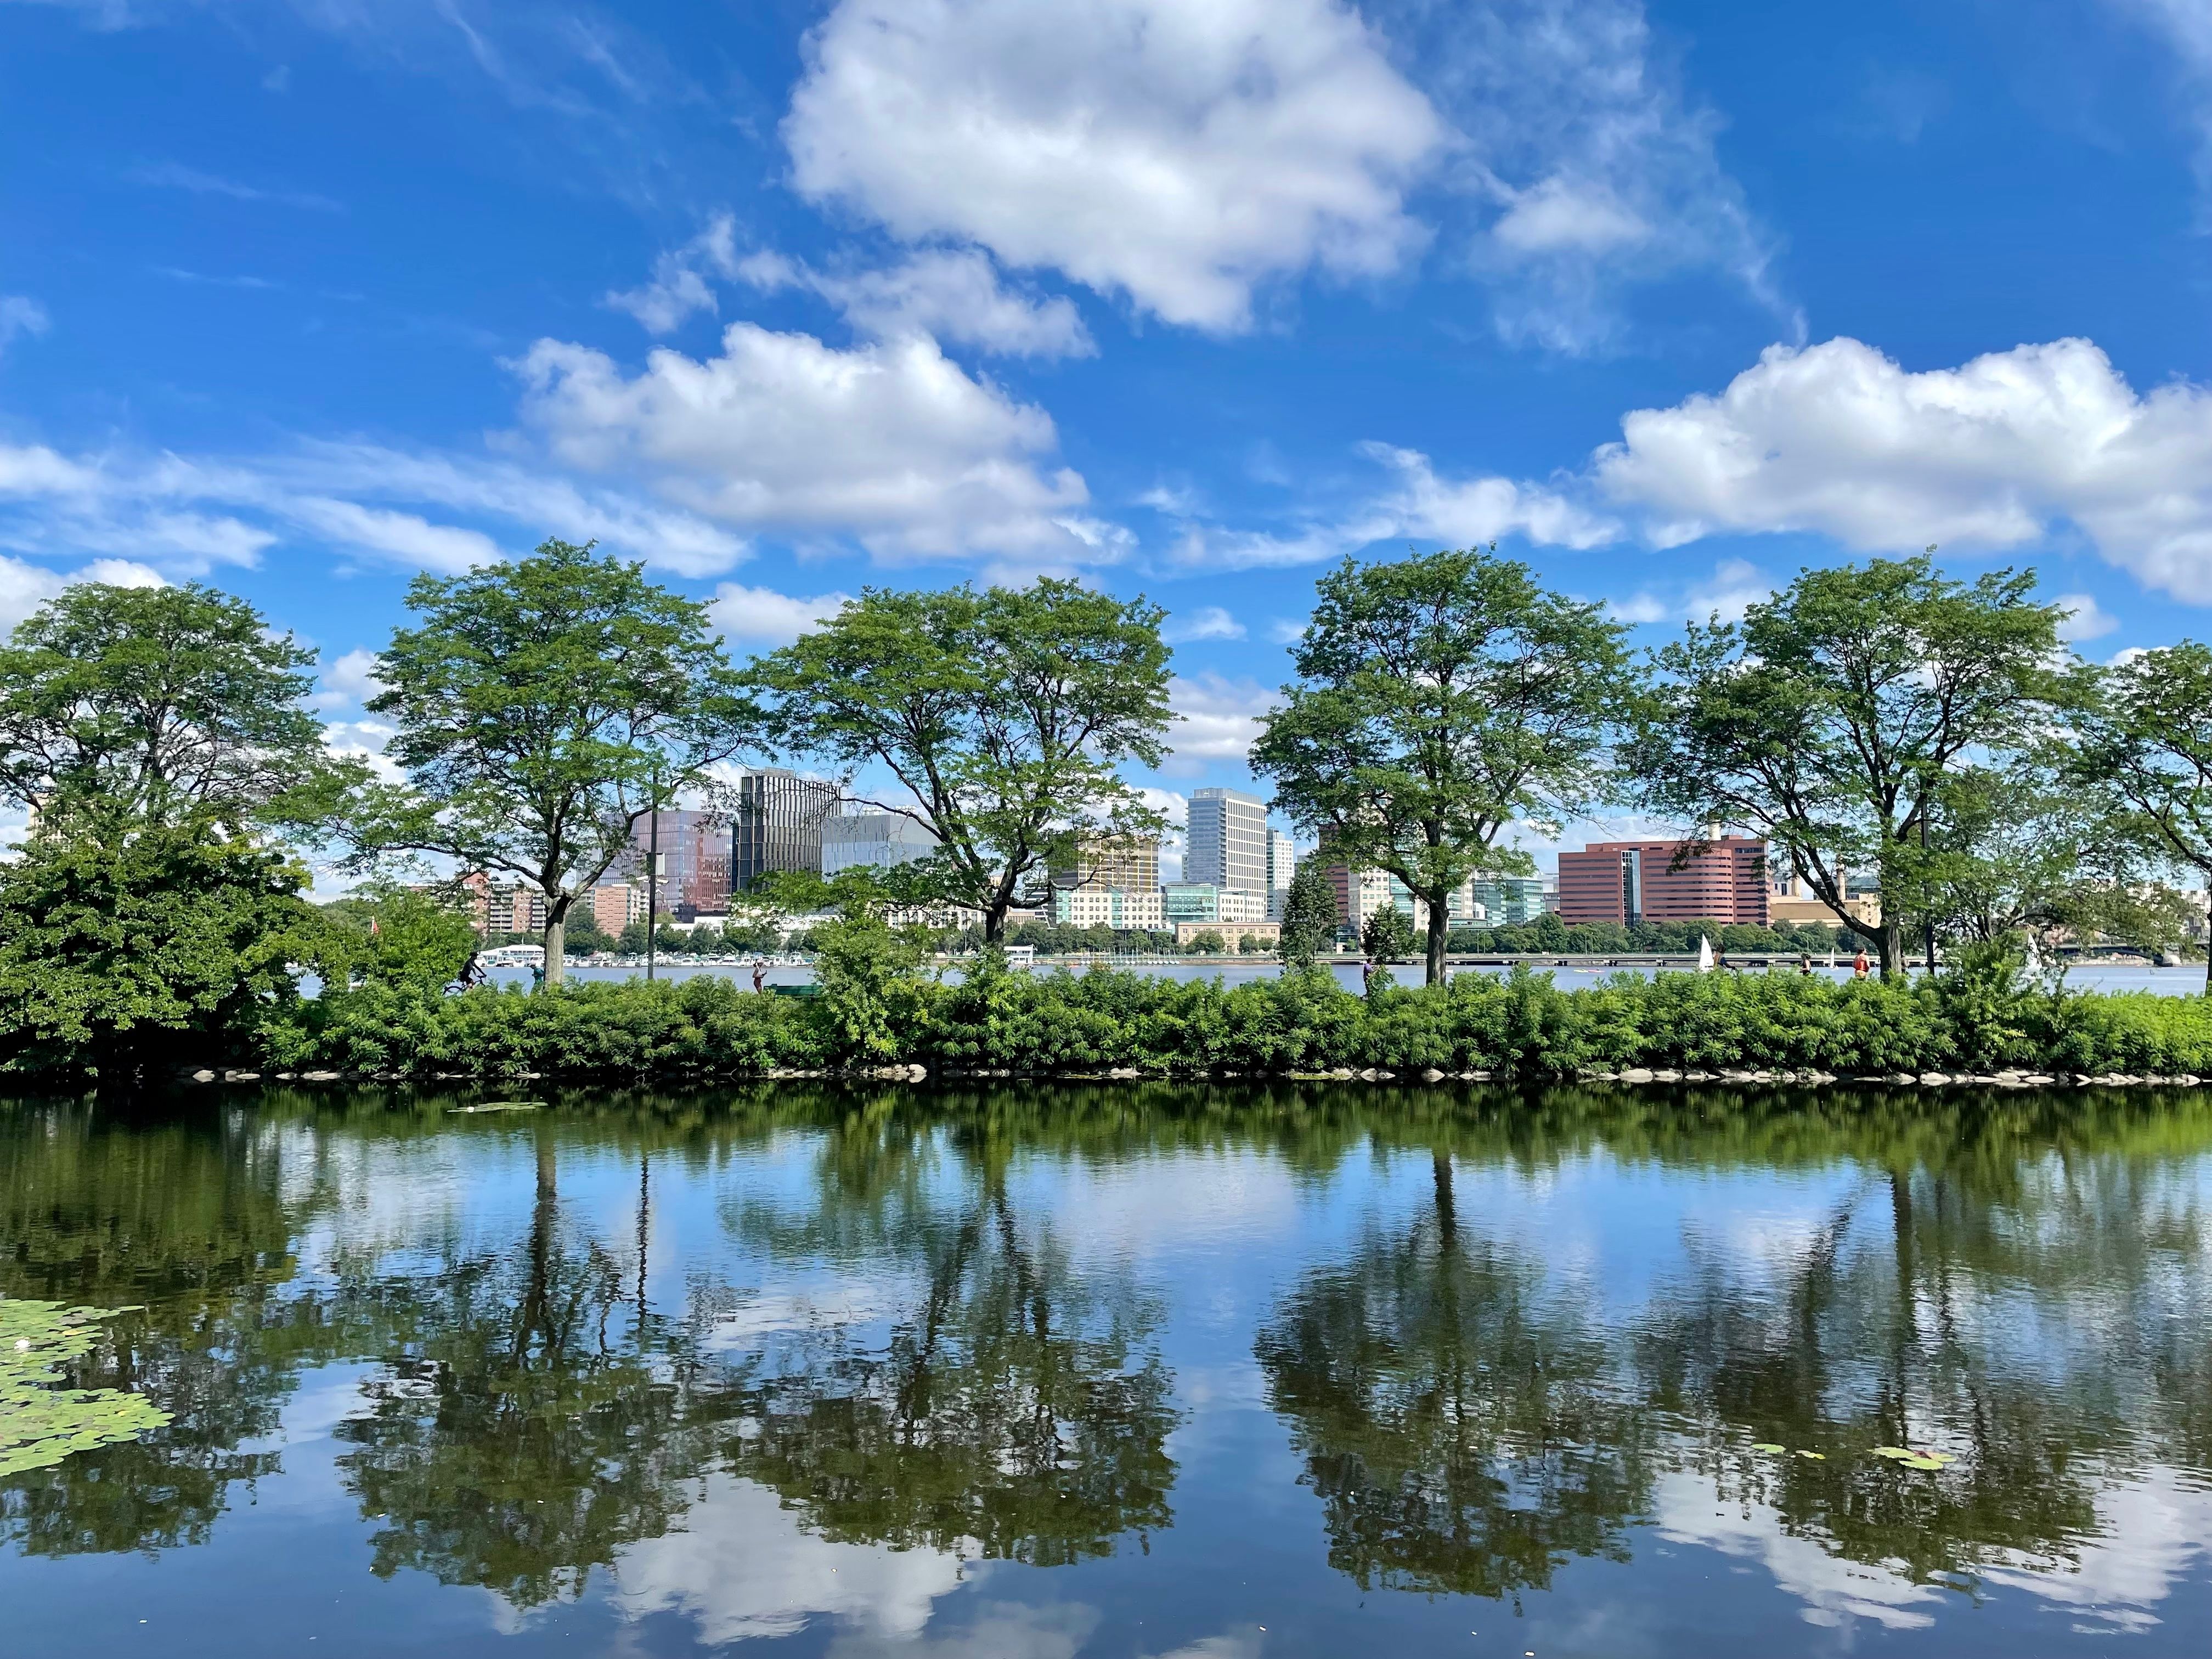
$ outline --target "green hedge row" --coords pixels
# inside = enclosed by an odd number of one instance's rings
[[[1344,1068],[1562,1075],[1589,1068],[1821,1070],[1843,1074],[2021,1068],[2066,1073],[2212,1074],[2212,1000],[2140,994],[2100,995],[2033,988],[2002,966],[1946,974],[1933,983],[1833,982],[1789,974],[1623,975],[1597,988],[1563,992],[1546,975],[1463,975],[1443,988],[1383,988],[1363,999],[1317,972],[1227,987],[1108,970],[1042,975],[1006,971],[987,961],[963,982],[833,985],[818,999],[756,996],[727,980],[581,984],[540,994],[479,990],[452,997],[373,986],[301,1004],[263,1033],[264,1063],[272,1068],[491,1077],[524,1072],[580,1077],[728,1076],[919,1062],[934,1072],[997,1071],[1061,1075],[1132,1068],[1148,1074],[1293,1073]]]

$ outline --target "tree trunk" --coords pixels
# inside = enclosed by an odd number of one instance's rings
[[[1904,945],[1901,923],[1885,908],[1878,942],[1881,976],[1886,980],[1898,978],[1904,973]]]
[[[1443,983],[1446,977],[1446,961],[1449,923],[1448,903],[1431,899],[1428,904],[1426,954],[1426,984],[1432,986]]]
[[[984,941],[987,946],[1003,945],[1006,933],[1006,915],[1008,906],[1002,901],[994,902],[986,911],[984,917]]]
[[[562,983],[564,974],[564,940],[567,905],[548,906],[548,918],[544,935],[545,986],[556,988]]]

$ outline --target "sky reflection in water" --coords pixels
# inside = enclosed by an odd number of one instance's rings
[[[166,1112],[22,1102],[0,1115],[0,1294],[149,1310],[117,1323],[74,1380],[143,1391],[176,1419],[149,1437],[0,1482],[0,1590],[14,1653],[683,1653],[740,1644],[812,1654],[1218,1659],[1376,1650],[1484,1654],[2195,1653],[2212,1614],[2212,1108],[2190,1094],[2004,1096],[1113,1086],[860,1092],[785,1085],[693,1097],[574,1097],[538,1115],[447,1117],[444,1097],[264,1094]],[[1941,1474],[1868,1455],[1889,1443],[1950,1454]]]

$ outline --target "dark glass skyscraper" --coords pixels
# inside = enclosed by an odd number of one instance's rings
[[[742,893],[763,875],[777,871],[819,871],[822,866],[823,824],[836,810],[839,792],[830,784],[800,778],[784,769],[757,769],[740,776],[733,824],[731,877],[734,890]]]

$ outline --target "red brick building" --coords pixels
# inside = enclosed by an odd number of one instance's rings
[[[1688,843],[1679,841],[1634,841],[1600,843],[1559,857],[1559,915],[1564,923],[1691,920],[1765,926],[1769,914],[1765,842],[1755,838],[1725,836],[1703,845],[1678,869],[1677,858]]]

